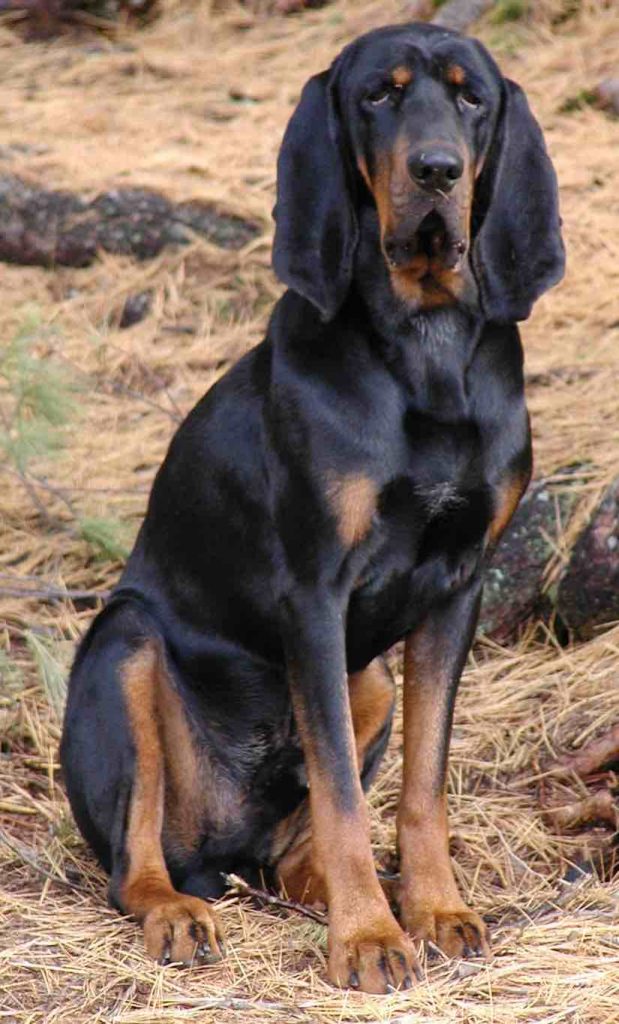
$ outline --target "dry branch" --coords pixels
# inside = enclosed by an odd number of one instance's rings
[[[619,804],[616,790],[617,776],[611,768],[619,764],[619,724],[603,735],[591,741],[574,753],[561,757],[553,767],[552,774],[545,777],[539,786],[539,800],[544,816],[551,828],[559,832],[564,832],[603,823],[617,833],[619,829]],[[557,780],[570,775],[575,775],[597,787],[588,796],[560,801],[557,795]],[[602,849],[602,874],[612,878],[616,870],[613,839],[610,846]]]
[[[575,753],[566,756],[559,761],[557,769],[564,773],[575,773],[581,777],[585,777],[601,771],[612,762],[619,761],[619,723],[605,734],[591,741]]]
[[[560,831],[564,831],[597,822],[605,822],[615,829],[619,826],[619,813],[612,793],[606,789],[600,789],[584,799],[574,801],[561,805],[548,808],[546,815],[553,827]]]

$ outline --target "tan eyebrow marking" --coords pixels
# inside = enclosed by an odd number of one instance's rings
[[[399,87],[403,87],[407,85],[412,81],[413,75],[412,71],[407,66],[397,66],[391,73],[392,80],[395,86]]]
[[[446,78],[449,83],[458,86],[462,86],[466,79],[466,73],[460,65],[452,64],[448,66],[446,73]]]

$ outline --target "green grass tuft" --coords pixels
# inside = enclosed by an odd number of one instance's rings
[[[23,674],[20,668],[12,661],[7,652],[0,649],[0,683],[3,687],[2,696],[7,695],[3,692],[5,687],[8,688],[9,684],[21,685],[23,681]]]
[[[527,15],[529,8],[529,4],[528,0],[500,0],[491,11],[490,18],[491,22],[495,24],[502,24],[508,22],[519,21]]]
[[[597,99],[595,92],[591,90],[583,88],[578,92],[564,101],[559,108],[559,113],[571,113],[580,111],[588,107],[596,105]]]
[[[31,631],[26,631],[25,637],[28,648],[32,656],[44,691],[55,718],[58,722],[62,721],[67,692],[66,671],[63,662],[58,655],[56,642],[48,639],[44,639]]]
[[[48,341],[52,331],[43,325],[35,309],[26,314],[20,330],[0,354],[0,452],[23,473],[31,459],[37,456],[49,456],[54,454],[64,443],[63,429],[77,410],[73,394],[75,387],[65,369],[50,357],[39,356],[34,349],[39,343]]]
[[[78,523],[81,537],[91,545],[99,556],[114,560],[123,561],[128,557],[129,549],[127,538],[127,529],[126,525],[115,519],[99,517],[82,517]]]

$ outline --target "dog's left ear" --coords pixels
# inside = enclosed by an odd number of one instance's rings
[[[358,235],[357,220],[349,188],[345,150],[338,113],[335,108],[334,84],[338,71],[338,61],[330,70],[314,76],[304,87],[300,101],[288,125],[278,159],[277,196],[275,211],[276,228],[273,249],[273,265],[276,273],[283,282],[315,305],[326,321],[332,319],[343,302],[350,284]]]
[[[556,174],[546,150],[542,132],[529,107],[524,92],[514,82],[504,79],[504,103],[488,158],[478,184],[483,210],[475,210],[475,216],[482,218],[472,251],[472,264],[479,288],[482,308],[487,321],[512,322],[527,319],[534,303],[541,294],[559,281],[564,274],[565,256],[561,235]]]

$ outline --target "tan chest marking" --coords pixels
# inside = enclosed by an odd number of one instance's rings
[[[516,477],[511,479],[500,491],[497,499],[495,513],[489,529],[489,540],[492,545],[499,540],[514,514],[528,483],[528,475],[524,477]]]
[[[341,477],[332,476],[327,483],[327,499],[337,521],[338,534],[345,547],[352,547],[362,541],[369,531],[377,505],[378,487],[375,481],[361,474],[348,474]]]

